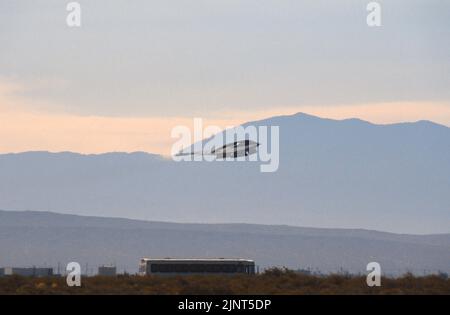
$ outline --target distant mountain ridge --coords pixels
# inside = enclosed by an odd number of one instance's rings
[[[96,155],[82,155],[74,153],[32,152],[0,155],[0,208],[19,210],[46,210],[65,213],[111,217],[123,217],[156,221],[218,223],[223,222],[239,222],[263,224],[287,224],[301,226],[379,230],[400,233],[427,234],[450,233],[450,128],[427,121],[384,125],[377,125],[357,119],[336,120],[325,119],[300,113],[295,115],[274,117],[245,124],[262,125],[277,125],[280,129],[280,167],[276,173],[260,173],[258,162],[175,162],[161,156],[144,153],[111,153]]]
[[[402,235],[375,231],[335,229],[320,229],[289,226],[278,226],[247,224],[186,224],[162,222],[152,222],[115,218],[90,217],[43,212],[27,211],[0,211],[0,266],[51,266],[64,265],[71,261],[77,261],[84,267],[86,263],[94,270],[98,265],[112,263],[117,265],[120,271],[136,272],[139,259],[143,257],[214,257],[245,258],[254,259],[261,268],[272,266],[284,266],[295,269],[308,269],[324,272],[338,272],[343,270],[354,273],[363,273],[368,262],[375,261],[380,263],[385,274],[397,275],[410,271],[418,274],[442,272],[450,272],[450,234],[434,235]]]

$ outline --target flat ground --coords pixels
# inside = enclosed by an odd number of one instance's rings
[[[222,294],[226,295],[231,294],[450,294],[450,279],[444,275],[438,275],[422,277],[415,277],[410,274],[397,278],[382,278],[381,287],[367,287],[365,276],[336,275],[320,276],[300,274],[289,271],[274,269],[258,275],[248,276],[152,276],[143,277],[134,275],[122,275],[115,277],[83,277],[81,287],[68,287],[65,278],[56,277],[38,278],[31,278],[15,276],[0,277],[0,294]]]

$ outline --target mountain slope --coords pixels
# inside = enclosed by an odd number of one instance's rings
[[[375,229],[400,233],[445,233],[450,231],[450,128],[425,121],[387,125],[376,125],[356,119],[338,120],[324,119],[303,114],[280,116],[252,123],[256,125],[278,125],[280,129],[280,163],[278,171],[273,173],[260,173],[259,162],[176,162],[145,153],[111,153],[99,155],[82,155],[71,153],[34,152],[0,155],[0,208],[20,210],[45,210],[77,214],[124,217],[149,220],[184,222],[240,222],[270,224],[288,224],[316,227]]]
[[[56,267],[60,263],[64,265],[73,260],[96,269],[99,264],[116,263],[120,271],[136,272],[139,259],[143,257],[238,257],[254,259],[260,267],[277,266],[286,266],[290,268],[309,268],[323,272],[337,272],[342,269],[353,273],[364,272],[368,262],[376,261],[381,264],[383,273],[396,275],[409,271],[419,274],[442,271],[450,272],[450,234],[436,235],[403,235],[363,230],[321,229],[295,227],[239,224],[184,224],[140,221],[116,218],[87,217],[43,212],[0,211],[0,266],[37,266],[46,265]]]

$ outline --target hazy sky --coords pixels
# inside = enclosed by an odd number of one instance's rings
[[[381,123],[409,120],[430,119],[450,126],[450,1],[426,0],[378,1],[382,8],[382,27],[372,29],[366,25],[366,1],[356,0],[329,1],[243,0],[172,0],[158,1],[80,0],[82,12],[82,28],[69,28],[66,24],[66,4],[71,1],[32,0],[0,1],[0,152],[35,150],[94,152],[139,150],[166,153],[171,143],[170,130],[176,124],[189,122],[192,117],[206,117],[209,122],[227,125],[278,114],[287,114],[302,111],[327,117],[358,117]]]

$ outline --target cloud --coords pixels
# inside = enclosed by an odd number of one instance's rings
[[[171,129],[178,125],[193,127],[193,117],[182,116],[162,117],[158,116],[144,117],[118,117],[84,116],[48,112],[36,108],[51,108],[39,101],[27,99],[21,96],[22,87],[14,83],[3,81],[0,84],[0,153],[44,150],[56,152],[63,151],[71,151],[83,153],[98,153],[116,151],[130,152],[141,151],[169,155],[171,147],[175,140],[171,138]],[[215,125],[224,128],[241,124],[248,121],[257,120],[273,116],[293,114],[300,111],[323,117],[341,119],[355,117],[377,123],[387,123],[422,120],[427,119],[450,126],[450,105],[443,103],[411,102],[393,102],[355,105],[280,107],[269,110],[250,111],[226,111],[211,113],[204,117],[204,126]]]
[[[450,101],[450,41],[442,39],[450,38],[450,3],[438,0],[428,1],[425,7],[420,0],[384,1],[382,28],[369,28],[366,23],[366,0],[338,1],[321,0],[305,1],[247,0],[188,1],[140,1],[132,4],[128,1],[110,0],[105,8],[104,1],[82,1],[82,28],[68,28],[65,22],[67,11],[55,0],[43,5],[38,1],[10,1],[0,11],[0,35],[2,45],[0,51],[0,75],[14,76],[27,86],[24,96],[48,101],[51,112],[60,110],[81,115],[147,115],[151,116],[209,114],[226,110],[238,111],[243,108],[255,111],[281,106],[355,104],[394,101]]]
[[[113,151],[131,152],[136,151],[143,151],[161,154],[169,154],[171,146],[175,139],[171,139],[171,129],[178,125],[192,126],[193,122],[191,117],[118,117],[84,116],[38,111],[34,108],[42,108],[41,104],[34,104],[38,101],[31,101],[20,96],[22,87],[16,84],[1,82],[0,87],[0,153],[45,150],[57,152],[62,151],[71,151],[85,153],[99,153]],[[241,119],[205,119],[205,124],[217,125],[223,128],[245,122]]]

